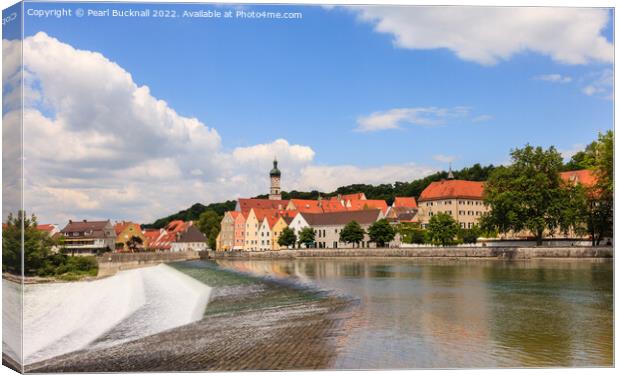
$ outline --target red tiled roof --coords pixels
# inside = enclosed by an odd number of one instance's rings
[[[50,233],[55,230],[55,226],[52,224],[38,224],[36,228],[37,230],[42,231],[49,233]]]
[[[323,211],[321,207],[318,206],[318,202],[317,200],[295,199],[291,199],[290,202],[292,202],[295,207],[297,211],[302,212],[315,213],[319,213]]]
[[[580,183],[587,187],[591,187],[595,185],[597,181],[596,176],[592,170],[582,169],[584,170],[577,170],[573,171],[561,172],[560,175],[561,179],[567,182]]]
[[[419,201],[435,200],[453,198],[478,199],[482,199],[484,188],[484,182],[460,180],[444,180],[433,182],[420,194]]]
[[[257,209],[285,209],[289,201],[287,200],[281,200],[259,199],[251,199],[239,198],[238,201],[239,207],[242,212],[248,211],[254,208]]]
[[[417,203],[414,197],[396,197],[392,205],[394,207],[402,207],[413,208],[417,208]]]
[[[366,200],[366,198],[365,194],[360,192],[361,193],[346,194],[341,196],[341,199],[345,201],[350,200]]]
[[[384,214],[388,207],[386,202],[383,200],[353,200],[349,209],[351,211],[355,211],[367,209],[380,209]]]

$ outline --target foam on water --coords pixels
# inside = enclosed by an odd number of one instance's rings
[[[200,319],[208,301],[211,288],[182,273],[162,264],[156,267],[144,268],[120,272],[116,276],[89,282],[82,282],[26,285],[24,293],[24,356],[26,365],[32,363],[77,350],[108,346],[153,334]]]

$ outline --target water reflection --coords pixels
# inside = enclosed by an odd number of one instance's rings
[[[613,275],[611,262],[569,261],[531,261],[523,262],[386,259],[334,259],[218,261],[220,265],[255,274],[297,278],[303,281],[312,281],[325,288],[334,289],[360,298],[361,304],[345,324],[346,335],[340,339],[340,348],[334,368],[416,368],[566,366],[612,366],[613,359]]]

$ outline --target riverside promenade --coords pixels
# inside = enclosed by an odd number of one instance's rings
[[[298,249],[271,251],[255,252],[236,251],[228,252],[203,252],[199,255],[204,259],[285,259],[335,257],[393,257],[416,258],[472,258],[489,259],[520,260],[554,258],[571,258],[596,259],[613,258],[613,247],[608,247],[420,247],[416,248],[365,248],[343,249]]]

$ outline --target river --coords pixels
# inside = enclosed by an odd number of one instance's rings
[[[322,259],[272,260],[218,260],[218,264],[223,267],[259,275],[294,279],[353,296],[360,301],[345,324],[345,335],[338,340],[337,356],[330,367],[342,369],[417,368],[559,367],[608,366],[613,365],[613,263],[608,261],[568,260],[549,260],[509,262],[493,260],[422,260],[378,258],[353,259],[329,258]]]

